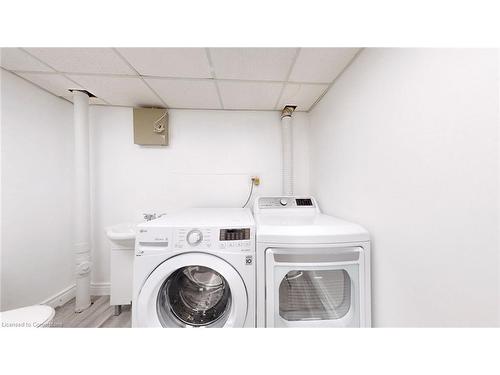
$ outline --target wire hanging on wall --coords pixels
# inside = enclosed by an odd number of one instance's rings
[[[254,182],[255,181],[251,180],[251,188],[247,199],[245,203],[242,207],[243,208],[245,208],[249,202],[252,196],[254,187]]]
[[[164,114],[154,122],[153,131],[156,133],[162,133],[165,131],[168,113],[166,110],[165,110]]]

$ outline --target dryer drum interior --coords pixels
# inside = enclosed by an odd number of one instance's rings
[[[307,270],[301,271],[295,270],[287,273],[281,282],[279,288],[279,312],[280,316],[289,321],[340,319],[346,315],[351,307],[351,280],[348,273],[344,270]]]
[[[161,320],[169,320],[166,315],[174,316],[180,325],[199,326],[209,326],[221,320],[222,318],[227,317],[231,304],[231,292],[228,284],[224,277],[217,272],[210,268],[198,265],[193,265],[180,268],[171,274],[162,285],[159,292],[157,310]]]

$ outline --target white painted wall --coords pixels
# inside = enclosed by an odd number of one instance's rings
[[[497,51],[497,64],[498,70],[497,74],[498,92],[498,120],[499,122],[497,132],[497,148],[499,151],[497,151],[498,168],[497,173],[497,180],[500,187],[500,48]],[[498,271],[497,275],[498,283],[498,299],[500,302],[500,248],[497,253],[498,255]],[[497,191],[498,195],[498,199],[497,203],[498,207],[498,211],[500,214],[500,188]],[[500,327],[500,307],[498,307],[498,321]],[[498,233],[500,233],[500,219],[498,219]]]
[[[373,240],[373,322],[375,326],[491,326],[499,324],[499,311],[498,162],[498,62],[495,50],[407,49],[368,49],[363,51],[311,113],[311,188],[325,212],[361,223],[371,232]]]
[[[93,271],[92,278],[94,285],[109,283],[109,244],[104,234],[104,228],[116,223],[142,220],[141,213],[150,211],[165,212],[184,207],[238,207],[244,203],[249,193],[251,176],[258,175],[261,179],[261,185],[255,189],[255,194],[281,194],[281,141],[279,112],[176,110],[170,110],[170,143],[168,147],[143,147],[133,144],[133,131],[132,108],[92,107],[90,112],[93,195]],[[308,114],[296,112],[293,123],[295,154],[296,193],[303,194],[308,193]]]
[[[73,255],[70,235],[71,225],[72,164],[73,160],[72,141],[72,108],[71,104],[48,93],[6,71],[1,70],[1,130],[2,216],[1,229],[2,233],[1,254],[1,311],[42,302],[73,284]]]

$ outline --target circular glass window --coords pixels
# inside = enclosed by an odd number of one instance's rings
[[[227,315],[231,304],[231,295],[229,286],[226,280],[217,272],[210,268],[196,265],[181,268],[171,274],[165,281],[160,288],[157,307],[158,313],[163,326],[172,326],[172,321],[178,325],[203,326],[213,325]]]

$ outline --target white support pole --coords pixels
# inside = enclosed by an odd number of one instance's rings
[[[74,192],[74,199],[75,203],[74,208],[74,248],[76,259],[76,298],[75,311],[80,312],[88,308],[91,304],[90,295],[90,276],[91,272],[90,245],[90,185],[89,162],[89,126],[88,119],[89,97],[86,92],[78,91],[73,91],[74,105]]]
[[[282,111],[281,115],[282,131],[282,194],[285,196],[293,196],[293,184],[294,180],[293,171],[293,155],[292,122],[292,114],[295,108],[291,106],[286,106]]]

